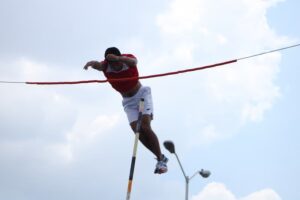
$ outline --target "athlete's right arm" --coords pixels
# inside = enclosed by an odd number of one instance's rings
[[[86,70],[90,67],[92,67],[94,69],[101,71],[103,71],[104,67],[104,61],[98,62],[100,61],[89,61],[89,63],[88,61],[84,67],[85,71]]]

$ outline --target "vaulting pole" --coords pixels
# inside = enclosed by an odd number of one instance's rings
[[[136,127],[135,136],[133,152],[131,163],[129,178],[128,183],[127,193],[126,200],[129,200],[130,198],[131,191],[132,187],[133,178],[135,165],[137,150],[138,142],[140,133],[140,129],[141,125],[142,115],[144,108],[144,100],[143,97],[140,101],[139,106],[139,114],[137,123]]]

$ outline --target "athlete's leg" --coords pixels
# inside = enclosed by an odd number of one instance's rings
[[[142,120],[141,125],[139,140],[143,143],[143,145],[147,148],[156,156],[158,160],[161,160],[162,156],[158,138],[157,137],[153,130],[152,131],[151,124],[152,116],[147,114],[142,116]],[[135,121],[129,124],[134,132],[136,131],[136,127],[137,121]]]

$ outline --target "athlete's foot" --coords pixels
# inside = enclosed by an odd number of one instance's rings
[[[154,172],[155,174],[159,174],[166,173],[168,170],[167,166],[168,158],[164,155],[163,154],[161,160],[158,160],[157,164],[156,165],[155,171]]]

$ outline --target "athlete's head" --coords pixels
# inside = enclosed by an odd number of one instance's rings
[[[108,54],[113,54],[117,56],[121,56],[121,53],[119,49],[115,47],[109,47],[111,48],[107,48],[105,52],[104,57],[106,58]]]

